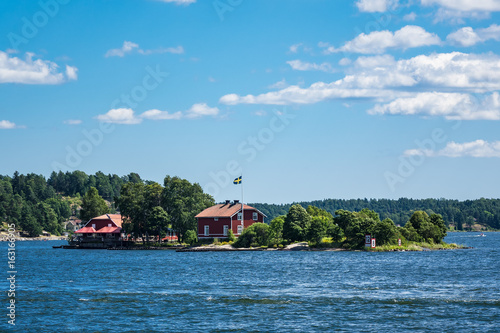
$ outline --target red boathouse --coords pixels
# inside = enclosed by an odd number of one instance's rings
[[[84,227],[76,231],[77,239],[78,243],[94,243],[100,240],[103,244],[110,245],[107,243],[114,243],[122,240],[121,236],[122,230],[122,218],[120,214],[106,214],[93,218],[86,223]]]
[[[241,203],[237,200],[232,202],[226,199],[225,203],[215,205],[204,210],[196,216],[198,225],[198,239],[217,238],[223,238],[227,237],[228,230],[231,229],[235,237],[240,236],[244,229],[257,222],[264,222],[264,217],[267,216],[255,208],[245,204],[243,208],[244,212],[244,218],[242,222]]]

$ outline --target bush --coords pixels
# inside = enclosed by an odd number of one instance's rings
[[[234,242],[236,239],[232,230],[230,228],[227,233],[227,238],[228,242]]]
[[[193,230],[188,230],[185,235],[184,238],[185,242],[190,245],[192,245],[196,243],[198,239],[197,238],[196,232]]]
[[[235,247],[265,246],[269,246],[269,226],[264,223],[255,223],[246,229],[245,229],[238,239],[234,244]]]

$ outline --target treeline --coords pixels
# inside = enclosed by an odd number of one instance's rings
[[[12,177],[0,175],[0,222],[15,223],[17,228],[34,237],[39,235],[44,231],[57,235],[62,234],[63,230],[62,222],[66,220],[71,216],[76,216],[86,220],[88,216],[80,216],[79,205],[83,196],[93,188],[97,189],[98,195],[112,203],[119,196],[122,186],[127,183],[145,183],[138,174],[134,173],[120,177],[114,174],[106,175],[100,171],[93,175],[88,175],[81,171],[65,172],[53,172],[48,179],[41,175],[31,173],[26,175],[20,174],[16,171]],[[114,211],[113,205],[107,211]]]
[[[16,171],[12,177],[4,176],[0,176],[0,222],[15,223],[17,228],[25,231],[32,236],[37,236],[41,234],[43,230],[59,235],[63,232],[61,222],[72,216],[72,210],[68,201],[63,200],[53,187],[48,185],[44,176],[33,174],[21,175]]]
[[[56,192],[66,196],[82,196],[89,191],[92,186],[97,189],[100,196],[109,201],[114,201],[115,198],[119,197],[121,188],[124,184],[129,182],[134,183],[142,183],[144,182],[137,173],[131,173],[128,175],[121,177],[115,174],[109,174],[107,175],[100,171],[97,172],[93,175],[87,175],[85,172],[77,171],[63,173],[62,171],[57,172],[52,172],[47,182]]]
[[[425,211],[415,211],[403,227],[397,227],[392,220],[388,218],[381,220],[379,214],[371,210],[365,208],[358,212],[353,212],[345,210],[336,210],[335,216],[325,210],[310,205],[305,210],[299,203],[291,206],[286,215],[282,215],[275,218],[269,224],[261,223],[256,223],[244,230],[242,234],[233,245],[237,247],[247,247],[284,245],[294,242],[306,241],[315,246],[321,246],[325,237],[335,244],[335,247],[343,247],[349,249],[363,249],[366,233],[376,238],[377,246],[390,245],[397,245],[400,238],[402,241],[421,242],[436,244],[442,243],[447,229],[441,215],[437,214],[428,215]]]
[[[403,226],[411,217],[415,211],[425,211],[429,216],[435,213],[443,216],[446,227],[455,226],[457,230],[470,229],[476,222],[494,229],[500,229],[500,199],[482,199],[461,201],[446,199],[414,199],[402,198],[397,200],[383,199],[352,199],[348,200],[338,199],[330,199],[298,203],[304,208],[310,205],[323,209],[332,214],[339,209],[350,211],[360,211],[364,209],[368,209],[376,212],[383,219],[389,218],[397,225]],[[280,204],[282,205],[254,203],[250,205],[258,209],[268,216],[268,222],[280,215],[285,215],[293,204]]]

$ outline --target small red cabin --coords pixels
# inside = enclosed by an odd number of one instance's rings
[[[98,217],[93,218],[87,222],[85,226],[79,230],[75,231],[75,234],[81,234],[85,238],[93,237],[94,238],[99,237],[103,237],[115,239],[121,238],[120,237],[122,229],[122,218],[120,214],[106,214]]]
[[[237,199],[233,202],[227,199],[225,203],[216,205],[208,208],[196,215],[198,226],[198,239],[211,238],[227,238],[228,230],[231,229],[234,235],[237,236],[241,235],[244,229],[257,222],[264,222],[265,215],[257,209],[248,205],[243,205],[244,216],[242,220],[242,205]]]

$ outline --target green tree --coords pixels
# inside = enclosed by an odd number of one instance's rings
[[[80,217],[83,221],[87,221],[95,217],[105,214],[109,212],[109,208],[104,200],[99,194],[96,188],[91,187],[83,197],[82,202],[80,213]]]
[[[157,206],[152,209],[152,210],[149,216],[149,221],[150,229],[151,231],[155,231],[157,236],[161,240],[162,231],[167,229],[169,224],[169,217],[162,207],[158,206]]]
[[[269,225],[270,225],[269,234],[270,232],[270,240],[277,244],[281,243],[283,239],[283,228],[285,217],[285,215],[280,215],[272,220]]]
[[[263,246],[269,246],[269,225],[262,223],[255,223],[243,230],[243,233],[239,236],[237,241],[234,244],[235,247],[244,247],[246,248],[252,246],[252,247]]]
[[[307,231],[307,240],[313,243],[317,244],[321,242],[324,237],[326,237],[329,226],[332,222],[327,217],[323,216],[312,216],[311,221],[309,227]]]
[[[374,226],[372,230],[372,234],[376,239],[377,246],[378,245],[395,244],[398,238],[398,233],[395,225],[392,220],[387,218],[382,221],[377,222]]]
[[[22,211],[20,227],[22,228],[22,230],[28,233],[30,237],[38,237],[42,232],[42,228],[40,225],[33,216],[30,208],[27,205],[23,207]]]
[[[303,241],[306,239],[307,231],[309,227],[311,219],[310,215],[307,212],[301,205],[298,204],[291,206],[285,218],[283,229],[283,238],[292,241]]]
[[[197,225],[195,217],[198,213],[214,204],[214,199],[209,195],[204,193],[200,185],[196,183],[192,184],[187,180],[176,177],[167,176],[164,180],[164,188],[162,195],[161,205],[168,214],[173,228],[177,233],[180,240],[184,242],[184,235],[189,230],[197,230]]]
[[[196,232],[193,230],[187,230],[185,236],[185,240],[184,238],[185,243],[190,244],[188,245],[192,245],[194,244],[198,241]]]

